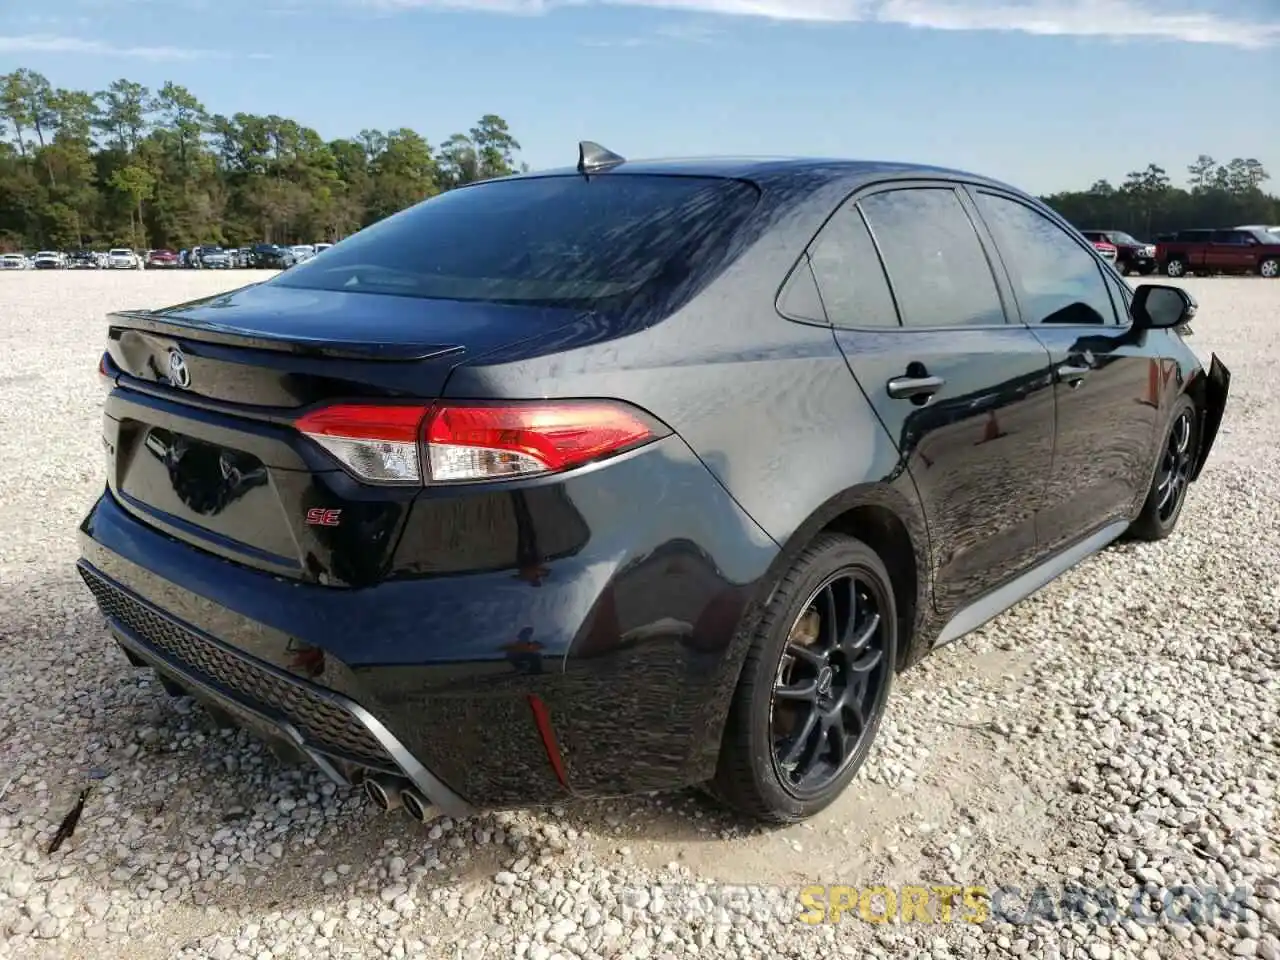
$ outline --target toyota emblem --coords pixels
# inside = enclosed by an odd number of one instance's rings
[[[175,348],[169,351],[168,360],[168,366],[169,380],[173,385],[184,389],[190,386],[191,379],[190,372],[183,354]]]

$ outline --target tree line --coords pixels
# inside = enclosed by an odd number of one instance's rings
[[[97,93],[59,88],[33,69],[19,69],[0,77],[0,250],[126,246],[137,248],[181,248],[204,243],[244,244],[334,241],[425,198],[466,183],[515,172],[520,146],[501,117],[487,113],[467,133],[455,133],[435,148],[414,129],[362,130],[357,136],[326,141],[313,129],[277,115],[211,114],[187,88],[168,81],[157,92],[123,78]],[[1041,198],[1080,228],[1125,230],[1143,239],[1187,227],[1228,227],[1243,223],[1280,224],[1280,198],[1263,189],[1270,176],[1258,160],[1237,158],[1223,164],[1204,154],[1188,166],[1186,186],[1176,186],[1166,170],[1155,164],[1129,174],[1119,186],[1101,179],[1086,190],[1059,193]]]
[[[99,248],[118,244],[135,248],[180,248],[209,243],[235,244],[333,241],[432,195],[465,183],[516,172],[519,145],[501,116],[486,114],[466,133],[455,133],[437,147],[413,129],[361,130],[357,136],[326,141],[316,130],[277,115],[213,114],[186,88],[170,81],[156,91],[123,78],[97,93],[59,88],[33,69],[19,69],[0,77],[0,250]]]
[[[1190,228],[1226,228],[1246,224],[1280,225],[1280,198],[1265,191],[1264,185],[1271,177],[1258,160],[1237,158],[1223,164],[1204,153],[1188,166],[1186,186],[1175,186],[1166,169],[1152,163],[1143,170],[1130,172],[1119,186],[1101,179],[1084,191],[1063,192],[1040,198],[1079,228],[1123,230],[1148,242],[1160,234]]]

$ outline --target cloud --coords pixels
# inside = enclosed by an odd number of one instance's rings
[[[930,30],[1018,32],[1031,35],[1123,39],[1152,39],[1259,49],[1280,44],[1280,16],[1271,5],[1258,2],[1242,5],[1247,14],[1224,13],[1222,0],[941,0],[351,0],[359,4],[387,9],[457,9],[537,16],[558,7],[609,6],[647,7],[692,13],[782,21],[889,24]]]
[[[270,59],[269,53],[235,54],[222,51],[164,46],[119,46],[98,40],[86,39],[78,37],[38,34],[38,35],[0,36],[0,53],[23,54],[72,54],[90,56],[121,57],[137,60],[162,61],[184,61],[204,59],[223,59],[241,57],[253,59]]]
[[[717,42],[724,32],[709,25],[697,23],[673,23],[659,26],[650,33],[613,37],[597,37],[585,38],[579,42],[584,46],[598,48],[630,48],[649,47],[661,44],[680,43],[709,45]]]

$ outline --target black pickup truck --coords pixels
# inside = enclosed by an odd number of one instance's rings
[[[1135,273],[1145,276],[1156,272],[1155,246],[1138,240],[1124,231],[1114,230],[1082,230],[1082,235],[1092,243],[1107,242],[1116,247],[1117,253],[1115,264],[1117,270],[1123,275]]]

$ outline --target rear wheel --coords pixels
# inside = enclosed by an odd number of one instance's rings
[[[773,823],[799,822],[823,809],[839,796],[864,762],[882,720],[893,679],[897,639],[897,614],[889,575],[876,553],[857,539],[825,533],[803,551],[774,594],[755,633],[734,698],[712,790],[722,800],[748,816]]]
[[[1267,258],[1260,262],[1258,269],[1259,274],[1263,277],[1273,279],[1280,277],[1280,260],[1273,258]]]
[[[1164,539],[1173,532],[1184,504],[1199,444],[1199,426],[1195,408],[1189,398],[1182,397],[1175,408],[1164,444],[1161,449],[1154,477],[1142,510],[1130,529],[1130,535],[1135,539],[1153,541]]]

